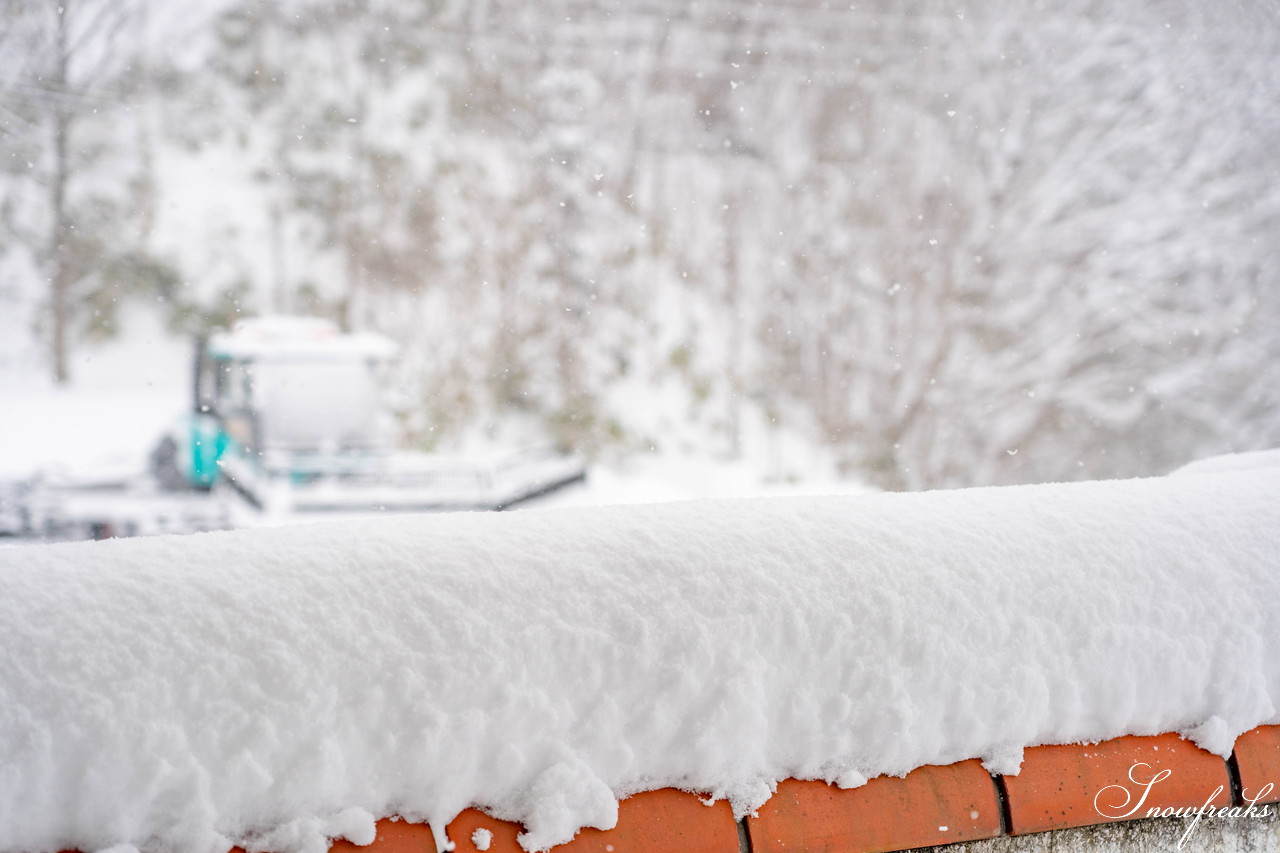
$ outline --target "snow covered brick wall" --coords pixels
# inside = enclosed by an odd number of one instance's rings
[[[667,825],[697,826],[690,814],[721,815],[736,839],[736,819],[764,851],[767,822],[806,798],[867,796],[918,780],[982,798],[963,813],[984,833],[1033,831],[1042,817],[1034,786],[1085,753],[1124,769],[1132,758],[1190,750],[1218,767],[1237,749],[1222,803],[1232,803],[1249,761],[1239,759],[1241,734],[1280,723],[1280,468],[1255,466],[1142,480],[841,498],[794,498],[486,515],[433,516],[217,534],[0,550],[0,851],[102,850],[123,844],[149,850],[323,850],[331,837],[367,845],[382,817],[429,824],[436,848],[495,849],[507,836],[528,851],[623,830],[628,811],[662,799],[692,809]],[[1179,760],[1174,776],[1213,780],[1218,771]]]
[[[1195,747],[1176,735],[1127,736],[1099,744],[1032,747],[1018,776],[990,776],[976,760],[919,768],[903,777],[882,776],[854,789],[841,789],[822,782],[786,780],[764,806],[741,822],[739,832],[725,802],[706,809],[693,795],[669,789],[637,795],[622,802],[617,826],[610,831],[585,830],[555,853],[817,853],[878,853],[945,844],[989,840],[989,844],[969,853],[1054,850],[1247,850],[1263,853],[1280,852],[1280,789],[1268,779],[1280,779],[1280,725],[1257,728],[1241,737],[1229,762]],[[519,827],[469,808],[450,825],[448,833],[462,851],[484,849],[491,853],[519,853]],[[371,853],[417,853],[434,849],[429,830],[422,826],[382,821]],[[1182,821],[1143,820],[1176,814]],[[355,847],[342,843],[340,850],[353,853]]]

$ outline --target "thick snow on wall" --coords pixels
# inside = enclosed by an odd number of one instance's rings
[[[391,518],[367,522],[0,550],[0,851],[96,850],[124,843],[157,850],[223,851],[235,840],[251,849],[323,850],[326,835],[370,841],[373,817],[392,814],[430,822],[439,836],[454,814],[473,803],[525,824],[529,850],[563,842],[582,826],[611,827],[619,795],[670,785],[730,798],[739,815],[760,805],[782,777],[821,778],[843,785],[976,756],[1011,773],[1024,746],[1180,730],[1221,755],[1254,724],[1280,722],[1280,467],[1158,479],[849,497],[762,499],[535,512]]]

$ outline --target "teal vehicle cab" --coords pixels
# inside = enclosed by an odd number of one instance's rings
[[[198,339],[195,352],[192,411],[153,454],[153,471],[166,485],[209,490],[226,478],[233,462],[301,482],[318,476],[334,462],[368,454],[385,454],[393,451],[395,435],[392,419],[382,399],[383,376],[397,349],[391,340],[376,334],[344,334],[328,320],[306,317],[268,317],[241,321],[229,331]]]

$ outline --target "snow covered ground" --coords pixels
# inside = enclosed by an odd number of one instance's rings
[[[33,358],[12,357],[0,374],[0,479],[21,477],[47,465],[78,473],[94,470],[142,470],[146,455],[166,428],[190,405],[191,344],[169,334],[149,312],[129,311],[127,334],[114,341],[81,349],[72,365],[73,384],[64,388],[55,387],[40,364]]]
[[[0,556],[0,850],[48,850],[136,845],[147,849],[320,851],[328,835],[368,841],[376,817],[393,813],[429,822],[439,835],[458,811],[474,803],[527,826],[521,842],[531,851],[569,839],[580,826],[612,827],[620,795],[670,785],[729,799],[739,816],[761,805],[782,777],[817,778],[852,787],[875,775],[978,757],[1000,772],[1015,773],[1025,746],[1179,730],[1218,755],[1255,724],[1280,722],[1280,617],[1273,592],[1280,555],[1280,467],[1255,467],[1143,480],[841,497],[711,501],[514,513],[421,516],[250,531],[7,549]]]

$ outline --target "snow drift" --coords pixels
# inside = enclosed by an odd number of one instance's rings
[[[235,841],[251,849],[321,850],[332,835],[371,841],[374,817],[392,814],[430,822],[439,837],[452,816],[472,803],[525,824],[529,850],[563,842],[582,826],[611,827],[621,795],[667,785],[729,798],[739,815],[758,807],[784,777],[819,778],[850,787],[870,777],[979,756],[1001,772],[1015,771],[1024,746],[1180,730],[1219,755],[1256,724],[1280,722],[1279,467],[1158,479],[837,498],[791,498],[483,515],[451,515],[0,551],[0,851],[122,846],[223,852]]]

